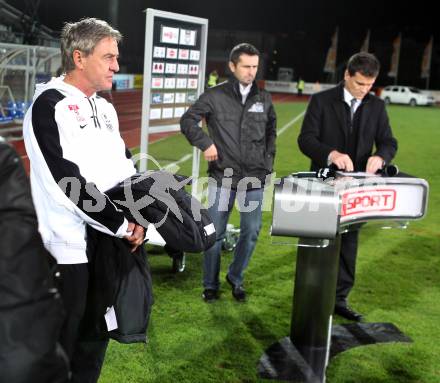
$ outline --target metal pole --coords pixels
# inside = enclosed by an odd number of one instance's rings
[[[34,58],[34,62],[32,68],[30,86],[32,94],[33,95],[36,83],[36,73],[37,67],[36,69],[37,55],[37,47],[33,47],[33,50],[32,50]],[[30,96],[29,98],[31,98]]]
[[[335,302],[335,296],[338,272],[340,244],[340,234],[334,240],[330,240],[327,247],[313,247],[315,242],[323,241],[300,238],[297,257],[290,340],[307,362],[321,382],[325,381],[325,373],[329,357],[332,318]]]
[[[29,75],[30,57],[30,50],[28,47],[26,50],[26,61],[25,80],[25,84],[24,101],[26,104],[29,100],[28,101],[29,96]]]
[[[396,64],[396,72],[395,81],[394,85],[397,85],[398,79],[398,75],[400,59],[400,54],[402,43],[402,35],[400,32],[399,37],[399,43],[398,50],[396,54],[397,55]]]
[[[149,139],[149,123],[151,76],[146,76],[151,67],[152,57],[151,53],[153,37],[154,14],[152,9],[147,9],[146,16],[145,41],[144,60],[143,94],[142,101],[141,127],[140,146],[140,159],[139,168],[142,173],[147,170],[148,143]]]
[[[206,66],[207,44],[208,23],[207,23],[201,26],[201,32],[200,57],[201,57],[200,64],[200,71],[198,89],[198,93],[199,97],[204,91]],[[198,186],[198,181],[200,170],[200,160],[201,154],[200,150],[194,147],[193,151],[192,174],[193,182],[191,191],[193,196],[198,197]],[[201,125],[200,123],[200,128],[202,128]]]
[[[115,28],[117,28],[118,24],[118,14],[119,4],[119,0],[110,0],[109,3],[108,9],[109,17],[110,24]]]

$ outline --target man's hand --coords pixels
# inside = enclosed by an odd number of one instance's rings
[[[329,155],[329,160],[338,167],[338,169],[347,171],[348,172],[352,172],[354,169],[353,163],[349,156],[347,154],[341,153],[336,150],[333,150]]]
[[[216,147],[213,143],[212,145],[207,148],[203,153],[204,154],[204,158],[208,161],[214,161],[218,159],[218,155]]]
[[[134,223],[130,222],[129,221],[127,230],[127,234],[124,238],[132,245],[132,249],[131,252],[134,252],[143,243],[145,235],[145,232],[143,227]]]
[[[383,159],[379,156],[370,156],[367,162],[366,171],[366,172],[371,173],[375,173],[380,169],[383,167],[383,163],[384,163]]]

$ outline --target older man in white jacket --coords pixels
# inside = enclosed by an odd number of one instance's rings
[[[63,67],[66,75],[37,86],[32,106],[26,114],[23,128],[26,148],[30,160],[32,193],[39,221],[39,229],[46,247],[57,260],[62,276],[61,294],[65,303],[66,317],[61,334],[61,341],[71,360],[72,382],[93,382],[97,381],[107,345],[107,341],[83,342],[78,337],[86,302],[89,276],[86,251],[86,224],[107,234],[127,239],[135,249],[144,241],[144,228],[126,220],[123,214],[105,195],[105,191],[134,174],[136,170],[128,155],[119,131],[118,119],[114,107],[104,99],[96,95],[97,91],[111,89],[113,74],[118,71],[118,43],[123,36],[104,21],[91,18],[65,25],[61,35],[61,48]]]

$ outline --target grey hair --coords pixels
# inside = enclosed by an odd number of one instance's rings
[[[67,73],[75,69],[75,64],[73,58],[73,53],[75,50],[79,50],[87,56],[92,53],[96,45],[104,38],[114,38],[118,44],[122,39],[122,35],[118,30],[114,29],[105,21],[94,18],[84,18],[77,22],[73,23],[66,23],[63,28],[61,34],[61,48],[62,66],[65,73]]]

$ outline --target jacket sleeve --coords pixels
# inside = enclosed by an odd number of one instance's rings
[[[213,109],[211,105],[210,98],[208,93],[203,93],[200,97],[184,114],[181,118],[180,123],[181,131],[187,139],[191,145],[195,146],[201,150],[204,151],[213,144],[212,140],[202,129],[199,125],[200,121],[204,118],[208,121],[212,113]]]
[[[327,159],[330,153],[334,148],[320,141],[321,130],[323,115],[323,107],[318,96],[312,96],[309,103],[303,122],[300,134],[299,134],[297,142],[302,153],[309,157],[314,163],[320,164],[320,166],[325,166],[327,163]]]
[[[123,237],[126,233],[128,223],[123,214],[104,193],[99,190],[93,182],[87,181],[81,173],[77,164],[64,157],[63,149],[61,143],[58,123],[55,114],[55,106],[59,99],[56,91],[47,91],[37,98],[32,107],[32,125],[34,134],[45,162],[54,180],[65,194],[73,203],[76,207],[75,211],[84,221],[98,230],[114,236]],[[102,209],[88,208],[95,200]]]
[[[276,143],[277,131],[276,133],[277,125],[277,119],[275,111],[270,94],[268,94],[269,104],[268,115],[268,119],[266,127],[266,148],[268,167],[269,169],[273,169],[273,165],[276,151]]]
[[[391,128],[389,123],[389,119],[383,101],[381,104],[378,121],[379,126],[376,131],[375,143],[376,149],[375,155],[380,156],[384,160],[386,164],[390,163],[394,157],[397,151],[398,146],[397,141],[393,136]]]

